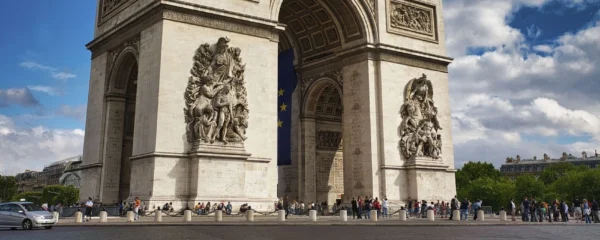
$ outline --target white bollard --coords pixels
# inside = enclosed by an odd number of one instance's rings
[[[506,211],[502,210],[499,212],[500,221],[507,221],[507,215]]]
[[[106,211],[101,211],[99,214],[100,221],[101,223],[105,223],[107,222],[107,218],[108,216]]]
[[[407,214],[406,210],[400,210],[399,215],[400,213],[399,217],[400,221],[407,221]]]
[[[192,210],[186,210],[184,211],[183,212],[183,221],[186,222],[191,222],[192,220]]]
[[[80,211],[76,211],[74,217],[75,215],[75,222],[78,223],[82,223],[83,219],[83,213]]]
[[[278,221],[283,221],[287,220],[285,218],[285,210],[278,210]]]
[[[54,220],[55,219],[56,219],[56,223],[58,223],[59,219],[59,213],[56,211],[51,212],[53,213]]]
[[[370,213],[371,217],[370,215],[371,220],[375,222],[378,221],[377,216],[377,211],[375,210],[371,210]]]
[[[162,222],[162,211],[158,209],[154,211],[156,212],[155,213],[154,217],[155,215],[154,221],[157,222]]]
[[[215,211],[215,221],[217,222],[221,222],[223,219],[223,212],[219,210]]]
[[[347,211],[348,210],[340,210],[340,216],[342,221],[345,222],[346,222],[348,218]]]
[[[432,210],[427,210],[427,220],[429,221],[433,221],[435,220],[434,211]]]
[[[253,220],[254,222],[254,211],[252,210],[247,210],[245,214],[246,216],[246,221],[252,222]]]
[[[484,215],[485,215],[483,210],[479,210],[477,213],[477,221],[484,221]]]
[[[127,214],[127,221],[129,222],[133,222],[134,220],[135,215],[133,211],[128,211]]]
[[[461,220],[460,211],[461,210],[453,210],[453,219],[451,220],[455,221],[459,221]]]
[[[317,220],[317,211],[315,210],[310,210],[309,213],[309,220],[313,222],[316,222]]]

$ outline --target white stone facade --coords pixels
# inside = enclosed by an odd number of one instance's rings
[[[393,204],[403,204],[407,199],[448,200],[455,194],[453,150],[452,146],[447,66],[451,60],[445,56],[444,34],[441,0],[414,1],[410,0],[353,0],[335,1],[313,0],[162,0],[121,0],[106,8],[104,0],[100,0],[94,40],[87,45],[92,52],[92,65],[83,161],[81,165],[81,198],[91,197],[103,203],[140,197],[151,209],[171,201],[177,210],[201,202],[231,201],[235,211],[242,203],[248,203],[256,210],[272,210],[275,199],[285,195],[307,202],[324,201],[331,203],[340,198],[347,204],[352,197],[360,196],[387,197]],[[184,97],[196,49],[203,43],[215,44],[220,37],[229,37],[229,46],[241,49],[241,57],[246,64],[245,71],[249,116],[243,153],[228,147],[195,149],[186,139],[186,125],[183,110],[185,103]],[[432,83],[443,145],[441,163],[410,165],[400,152],[398,129],[402,119],[398,113],[404,101],[403,90],[408,81],[425,73]],[[293,94],[292,123],[292,165],[277,167],[277,52],[291,48],[295,51],[298,86]],[[410,4],[430,10],[435,41],[414,38],[388,27],[389,11],[399,4]],[[319,110],[320,98],[325,88],[339,95],[339,105],[343,106],[343,112],[328,114]],[[124,122],[135,120],[131,153],[122,147],[127,126]],[[323,143],[323,136],[334,136],[339,132],[343,138],[337,150],[332,142]],[[135,101],[134,117],[127,115],[127,104]],[[129,188],[129,194],[124,195],[121,190]]]

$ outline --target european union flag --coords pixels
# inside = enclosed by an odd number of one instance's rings
[[[278,131],[278,166],[283,165],[291,165],[291,142],[292,100],[292,94],[296,86],[297,79],[293,63],[294,58],[294,54],[292,49],[279,53],[278,64],[278,104],[277,108],[278,112],[278,119],[277,123]]]

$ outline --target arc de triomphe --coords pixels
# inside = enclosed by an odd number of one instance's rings
[[[441,0],[98,0],[94,39],[87,46],[92,53],[91,73],[81,180],[81,198],[93,197],[97,201],[107,204],[139,197],[153,208],[172,201],[175,208],[191,206],[198,202],[232,201],[235,210],[244,202],[259,210],[272,209],[277,197],[287,195],[305,202],[341,200],[346,203],[354,196],[386,197],[394,204],[404,204],[408,198],[433,201],[448,200],[456,194],[448,86],[448,65],[452,60],[446,56]],[[283,93],[278,87],[278,54],[293,50],[296,86],[291,95],[291,110],[279,105],[278,99]],[[291,164],[277,167],[278,128],[291,124]],[[279,111],[291,111],[291,123],[283,123],[278,117]]]

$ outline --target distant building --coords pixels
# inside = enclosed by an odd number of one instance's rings
[[[51,163],[45,166],[41,172],[35,171],[26,170],[25,172],[17,174],[15,177],[17,182],[17,193],[32,191],[42,191],[45,186],[52,185],[64,184],[62,180],[65,169],[71,165],[75,162],[81,162],[81,156],[74,157]]]
[[[544,169],[552,164],[563,162],[569,162],[576,166],[585,165],[594,168],[600,167],[600,157],[596,150],[595,153],[588,156],[587,152],[582,152],[581,157],[576,157],[570,154],[563,153],[559,159],[552,159],[546,154],[544,154],[542,159],[538,159],[535,157],[532,159],[522,159],[517,154],[516,158],[508,157],[505,164],[501,165],[500,171],[503,175],[513,179],[518,176],[527,174],[532,175],[539,176]]]

